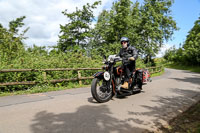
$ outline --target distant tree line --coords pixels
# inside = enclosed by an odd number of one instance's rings
[[[193,28],[189,31],[185,41],[181,47],[177,49],[174,47],[173,47],[166,51],[164,58],[170,61],[181,64],[186,65],[195,65],[200,66],[200,16],[195,22]]]

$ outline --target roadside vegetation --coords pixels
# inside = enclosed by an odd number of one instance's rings
[[[186,65],[182,65],[178,63],[173,63],[172,61],[171,63],[167,63],[165,66],[165,67],[170,68],[182,70],[188,70],[188,71],[200,73],[200,66],[194,66]]]
[[[174,47],[173,47],[166,51],[164,58],[166,61],[166,67],[176,69],[184,70],[188,70],[192,72],[196,72],[200,73],[200,23],[200,16],[199,19],[195,21],[193,28],[189,31],[186,40],[183,44],[184,45],[180,44],[180,46],[178,49]],[[169,127],[160,129],[165,133],[200,133],[200,100],[199,102],[191,107],[186,111],[181,114],[180,115],[169,122]]]
[[[125,36],[130,39],[130,43],[136,47],[140,55],[139,59],[137,61],[137,68],[144,68],[158,65],[153,59],[163,45],[163,41],[170,39],[174,31],[178,29],[170,13],[173,2],[172,0],[164,0],[160,1],[144,0],[144,3],[134,2],[134,3],[130,0],[119,0],[114,2],[110,10],[103,10],[96,19],[93,12],[101,3],[101,1],[97,1],[92,4],[86,4],[81,9],[77,8],[74,12],[68,12],[66,8],[62,13],[69,21],[66,24],[60,25],[60,31],[59,38],[56,46],[49,48],[40,46],[44,44],[38,44],[28,47],[23,41],[29,37],[26,37],[26,32],[32,27],[26,27],[23,21],[26,17],[25,15],[9,22],[7,29],[0,23],[0,70],[5,69],[34,69],[57,68],[99,68],[103,65],[102,60],[103,55],[117,54],[121,48],[120,39],[121,37]],[[77,82],[65,82],[54,84],[43,84],[43,78],[41,72],[15,72],[11,73],[0,73],[0,83],[9,82],[35,81],[40,83],[36,85],[33,85],[0,86],[0,95],[24,93],[34,93],[67,88],[79,87]],[[71,71],[61,72],[58,71],[54,72],[48,72],[46,80],[78,77],[76,72]],[[82,73],[86,78],[94,74],[94,71],[86,71]],[[91,80],[84,80],[82,85],[86,85],[90,84]],[[98,22],[92,28],[91,25],[94,21]]]
[[[162,58],[153,60],[152,59],[162,46],[164,40],[169,40],[174,30],[178,29],[175,22],[168,13],[172,4],[172,1],[168,0],[161,2],[157,1],[145,0],[143,4],[137,2],[133,3],[129,0],[121,0],[114,2],[111,10],[104,10],[99,14],[97,23],[94,28],[89,27],[94,19],[93,10],[102,2],[98,1],[91,5],[85,4],[82,9],[78,9],[74,12],[70,13],[66,10],[62,12],[70,21],[66,24],[60,26],[60,33],[57,45],[49,50],[45,47],[41,46],[33,45],[33,47],[27,47],[23,41],[29,37],[24,36],[30,27],[26,27],[23,22],[26,17],[24,16],[17,18],[9,23],[9,27],[7,29],[0,24],[0,69],[28,69],[26,68],[34,69],[57,68],[71,68],[98,67],[102,67],[102,55],[118,54],[120,46],[119,41],[122,36],[126,36],[130,38],[130,42],[139,50],[140,57],[137,61],[137,67],[142,68],[163,65],[164,61]],[[64,83],[50,84],[39,84],[35,86],[27,86],[23,85],[13,86],[0,86],[0,95],[11,93],[31,93],[42,92],[50,90],[58,90],[61,88],[71,88],[79,86],[77,82],[62,82]],[[0,73],[0,82],[31,81],[38,81],[42,83],[43,79],[41,72],[23,72],[19,73]],[[76,73],[70,72],[52,72],[48,74],[47,79],[72,78],[77,76]],[[168,61],[177,61],[176,57],[180,57],[180,55],[174,54],[184,50],[174,50],[174,49],[167,52],[164,58]],[[87,71],[84,76],[90,76],[95,72]],[[92,80],[87,80],[82,84],[89,84]],[[162,74],[162,73],[151,75],[156,76]],[[44,89],[47,85],[49,89]],[[197,25],[198,21],[194,23]]]
[[[164,133],[200,133],[200,102],[198,102],[198,103],[189,108],[189,109],[178,116],[170,121],[169,124],[169,126],[164,128],[163,126],[162,131]]]
[[[164,58],[167,62],[167,67],[181,69],[186,70],[190,70],[194,72],[200,72],[200,35],[200,16],[194,23],[194,25],[190,31],[189,31],[185,41],[182,45],[181,43],[179,48],[175,48],[175,46],[172,47],[168,50],[166,52],[164,56]]]

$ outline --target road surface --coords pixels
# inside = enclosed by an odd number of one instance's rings
[[[90,88],[85,88],[73,89],[61,91],[26,95],[9,96],[0,98],[0,133],[140,133],[147,130],[157,132],[160,125],[167,125],[167,121],[183,111],[193,104],[200,100],[200,74],[190,72],[181,70],[167,69],[166,70],[165,74],[161,76],[153,78],[153,81],[144,86],[141,93],[121,98],[114,98],[106,103],[100,104],[95,102],[91,96]]]

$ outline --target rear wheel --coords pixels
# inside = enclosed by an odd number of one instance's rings
[[[94,78],[92,82],[91,88],[91,92],[93,97],[97,102],[101,103],[109,101],[112,97],[112,86],[109,87],[109,89],[107,85],[106,85],[107,83],[102,79]]]

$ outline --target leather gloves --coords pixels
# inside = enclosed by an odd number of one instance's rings
[[[129,59],[130,61],[134,61],[136,59],[134,57],[130,57]]]

